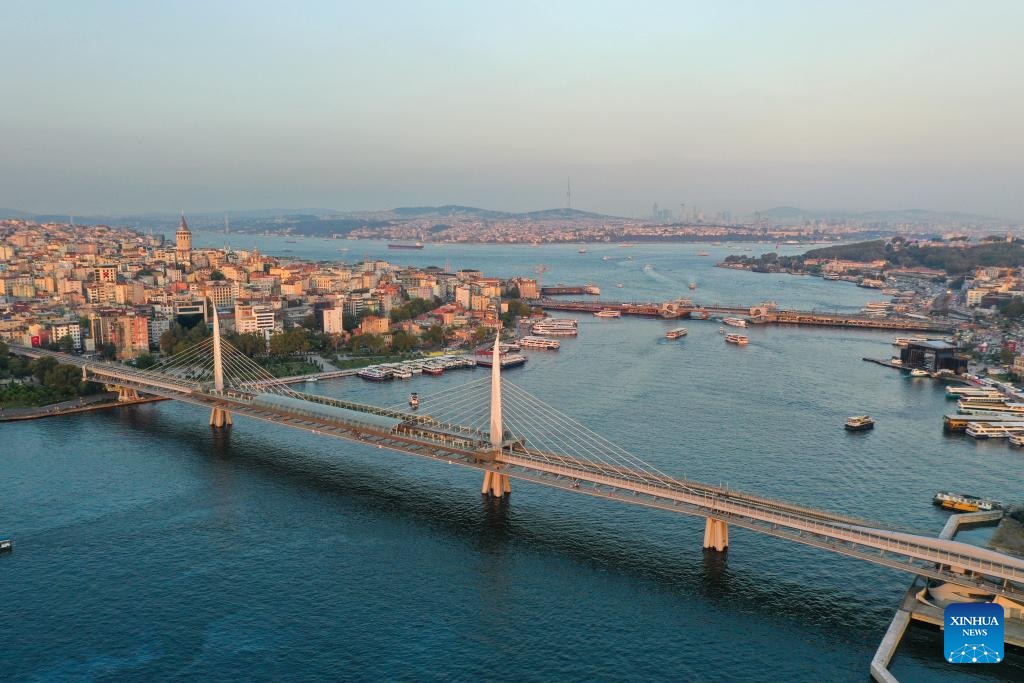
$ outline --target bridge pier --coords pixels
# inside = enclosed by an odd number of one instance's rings
[[[706,521],[703,546],[704,550],[713,550],[720,552],[727,550],[728,544],[728,526],[726,522],[708,517]]]
[[[212,408],[209,420],[210,426],[216,428],[222,428],[233,424],[231,413],[225,409],[219,408]]]
[[[481,492],[484,495],[490,495],[496,497],[501,497],[511,493],[510,480],[509,476],[496,472],[488,471],[484,472],[484,477]]]
[[[118,402],[125,402],[139,400],[139,396],[137,390],[133,388],[117,387],[118,395]]]

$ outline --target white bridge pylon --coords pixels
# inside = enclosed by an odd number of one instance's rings
[[[223,354],[218,312],[215,304],[212,299],[208,298],[212,309],[213,321],[213,332],[212,336],[214,389],[221,394],[225,389]],[[211,408],[209,423],[212,428],[223,428],[233,425],[231,413],[219,407]]]
[[[502,408],[500,330],[496,336],[492,354],[492,362],[490,396],[490,409],[489,432],[491,446],[497,452],[501,451],[504,441],[504,432]],[[498,471],[485,470],[481,494],[494,496],[499,498],[511,492],[509,476]]]

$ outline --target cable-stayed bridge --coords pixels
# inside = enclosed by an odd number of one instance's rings
[[[141,391],[209,409],[211,428],[224,429],[239,415],[482,471],[484,495],[501,497],[510,493],[513,478],[580,494],[705,518],[704,549],[722,552],[729,546],[729,526],[737,526],[922,576],[953,583],[1019,602],[1024,601],[1024,560],[973,545],[909,532],[895,526],[766,498],[668,475],[501,377],[498,340],[494,347],[490,376],[423,397],[416,411],[405,405],[375,406],[298,392],[278,382],[268,372],[220,337],[218,319],[214,312],[214,335],[146,370],[41,349],[13,346],[10,351],[34,358],[48,357],[82,368],[82,378],[115,386],[127,398]]]

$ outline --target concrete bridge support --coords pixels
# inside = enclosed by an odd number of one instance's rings
[[[120,386],[116,388],[118,393],[118,401],[121,402],[134,401],[140,398],[136,389],[132,388],[120,387]]]
[[[726,550],[729,542],[728,537],[728,526],[726,522],[708,517],[706,521],[703,546],[704,550],[714,550],[718,552],[722,552]]]
[[[219,408],[212,408],[209,420],[210,427],[219,428],[233,425],[231,413],[229,411]]]
[[[511,493],[510,480],[509,476],[497,472],[485,471],[481,493],[485,495],[490,495],[498,498]]]

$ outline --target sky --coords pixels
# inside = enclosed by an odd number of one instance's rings
[[[1024,219],[1024,39],[1024,3],[1014,1],[846,2],[525,2],[259,2],[37,1],[0,4],[0,207],[42,212],[110,214],[292,207],[360,210],[455,203],[512,211],[566,206],[566,179],[572,179],[572,207],[626,216],[650,214],[652,204],[741,213],[782,205],[847,210],[922,208]]]

